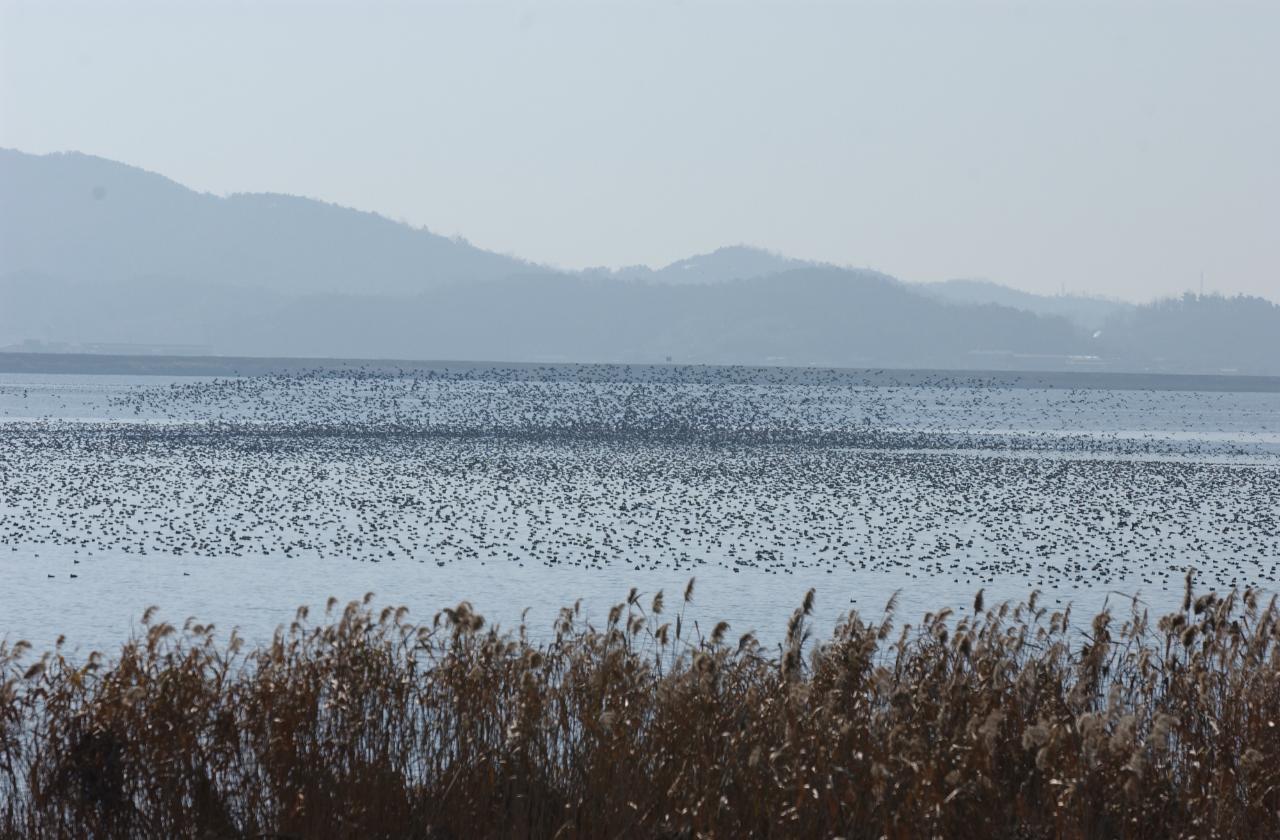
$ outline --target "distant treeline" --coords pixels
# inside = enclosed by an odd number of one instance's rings
[[[1228,297],[1216,295],[1203,296],[1188,294],[1180,298],[1158,301],[1115,318],[1104,327],[1102,346],[1108,354],[1116,358],[1147,362],[1184,369],[1237,369],[1243,372],[1280,372],[1280,307],[1264,299],[1244,296]]]

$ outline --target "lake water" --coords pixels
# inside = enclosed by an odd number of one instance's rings
[[[116,646],[150,604],[174,624],[190,616],[263,639],[298,607],[375,593],[378,604],[407,604],[418,621],[465,598],[491,621],[511,627],[525,610],[532,633],[546,633],[559,608],[581,598],[585,615],[597,622],[635,586],[645,604],[661,588],[671,609],[691,576],[698,580],[687,617],[776,640],[807,589],[815,587],[820,633],[851,608],[876,617],[896,591],[900,622],[948,605],[966,610],[981,587],[989,604],[1042,591],[1042,603],[1086,616],[1108,601],[1128,612],[1133,595],[1156,616],[1181,600],[1183,570],[1193,565],[1202,589],[1253,586],[1280,592],[1280,395],[1273,390],[1163,389],[1156,377],[1145,387],[1075,389],[1043,374],[1019,383],[972,376],[698,368],[469,366],[458,369],[320,372],[237,378],[0,374],[0,635],[46,645],[61,634],[79,651]]]

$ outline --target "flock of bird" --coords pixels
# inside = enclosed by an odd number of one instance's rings
[[[662,569],[784,576],[803,570],[952,580],[959,591],[1014,577],[1046,590],[1133,584],[1176,588],[1186,567],[1194,565],[1207,585],[1276,588],[1280,542],[1280,395],[1147,390],[1070,389],[939,374],[894,382],[892,375],[785,369],[467,366],[429,370],[341,369],[118,386],[0,381],[0,405],[11,418],[0,431],[0,548],[69,559],[73,568],[50,568],[49,576],[106,573],[112,556],[137,554],[183,565],[217,557],[311,557],[440,567],[448,564],[568,566],[588,570]]]

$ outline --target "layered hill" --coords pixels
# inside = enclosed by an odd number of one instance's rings
[[[1280,308],[1261,300],[1194,299],[1143,308],[1089,299],[1037,297],[988,283],[905,284],[879,272],[819,264],[739,245],[662,266],[560,272],[367,213],[301,197],[264,194],[220,196],[195,192],[159,175],[107,160],[73,153],[38,156],[0,149],[0,346],[97,352],[180,352],[221,354],[533,361],[590,361],[1020,368],[1096,367],[1153,370],[1276,372],[1280,367]]]

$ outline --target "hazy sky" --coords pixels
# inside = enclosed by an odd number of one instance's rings
[[[1202,269],[1209,289],[1280,295],[1280,3],[1106,2],[754,4],[650,1],[579,4],[297,3],[163,2],[0,2],[0,145],[35,152],[74,149],[142,166],[201,190],[293,192],[372,210],[498,250],[561,266],[660,264],[725,244],[748,242],[797,256],[880,269],[910,281],[982,276],[1034,291],[1088,291],[1138,299],[1197,287]]]

